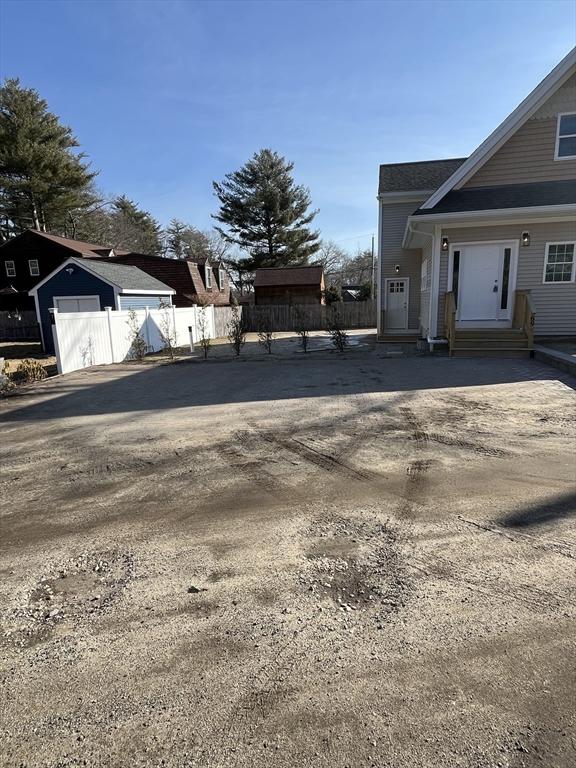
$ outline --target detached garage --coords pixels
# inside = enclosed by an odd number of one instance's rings
[[[35,286],[28,294],[34,297],[38,322],[41,330],[43,348],[47,352],[53,352],[54,348],[51,327],[51,309],[57,309],[60,313],[81,312],[97,312],[109,307],[115,310],[158,308],[162,302],[170,304],[174,290],[160,281],[136,267],[99,260],[70,258]]]

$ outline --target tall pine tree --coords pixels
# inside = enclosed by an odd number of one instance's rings
[[[84,155],[73,151],[79,145],[70,128],[62,125],[57,116],[50,112],[47,104],[34,89],[22,88],[18,79],[7,79],[0,89],[0,214],[4,236],[31,228],[43,231],[64,231],[69,211],[87,208],[96,198],[91,184],[96,174],[90,170]]]
[[[240,260],[236,266],[238,270],[251,271],[259,267],[279,267],[304,264],[319,248],[319,233],[308,228],[318,211],[309,211],[311,203],[309,191],[304,187],[295,184],[292,176],[293,164],[269,148],[257,152],[239,171],[228,174],[221,183],[213,182],[214,191],[220,202],[220,211],[213,217],[224,226],[216,228],[227,241],[238,246],[248,253],[248,258]]]

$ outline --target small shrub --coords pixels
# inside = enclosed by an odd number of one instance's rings
[[[344,352],[348,342],[348,336],[346,332],[342,327],[341,323],[335,310],[335,308],[333,308],[330,314],[327,325],[327,330],[333,345],[338,352]]]
[[[272,345],[275,338],[275,335],[270,326],[270,321],[268,313],[264,313],[260,315],[258,325],[258,343],[264,348],[268,354],[272,354]]]
[[[310,338],[310,333],[309,324],[302,313],[297,309],[295,309],[296,332],[300,339],[300,344],[305,354],[308,349]]]
[[[45,369],[39,361],[32,359],[25,359],[20,362],[14,372],[7,373],[12,382],[16,384],[29,383],[45,379],[47,375]]]
[[[141,361],[148,351],[148,346],[141,332],[140,324],[135,309],[130,309],[128,313],[128,319],[127,323],[129,330],[129,339],[131,343],[129,354],[131,358]]]
[[[246,340],[246,325],[238,306],[232,306],[232,318],[228,326],[228,338],[235,352],[236,356],[239,356]]]
[[[208,319],[206,315],[206,306],[201,306],[199,310],[198,324],[199,336],[199,343],[202,350],[204,359],[208,356],[211,344],[211,339],[209,334]]]
[[[326,305],[330,307],[333,303],[342,302],[342,297],[340,289],[337,286],[331,285],[324,289],[323,293],[323,297]]]
[[[171,315],[172,305],[162,300],[159,305],[159,309],[161,310],[161,316],[159,330],[161,339],[164,345],[164,351],[167,352],[171,360],[173,360],[176,347],[176,337],[174,325],[173,326]]]

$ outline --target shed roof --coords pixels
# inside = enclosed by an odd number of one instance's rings
[[[283,286],[308,285],[321,286],[323,275],[323,267],[318,265],[313,266],[307,266],[276,268],[260,268],[255,271],[254,287]]]
[[[379,195],[389,192],[412,191],[428,191],[437,189],[444,182],[462,165],[466,158],[453,158],[449,159],[387,164],[380,165],[379,188]]]
[[[433,208],[419,208],[414,215],[427,215],[473,211],[494,210],[513,208],[527,208],[539,206],[576,204],[576,184],[571,180],[566,181],[550,181],[456,189],[452,189]]]

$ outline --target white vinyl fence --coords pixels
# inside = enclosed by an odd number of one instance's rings
[[[61,313],[54,309],[53,333],[58,372],[66,373],[94,365],[117,363],[132,358],[132,336],[129,326],[129,312],[108,310],[98,312]],[[158,351],[164,348],[162,334],[167,322],[175,340],[175,346],[185,346],[189,344],[189,327],[191,327],[194,343],[199,341],[201,334],[200,325],[204,316],[206,337],[215,338],[214,306],[203,307],[177,308],[171,306],[166,309],[155,309],[137,310],[135,314],[140,332],[150,352]]]

